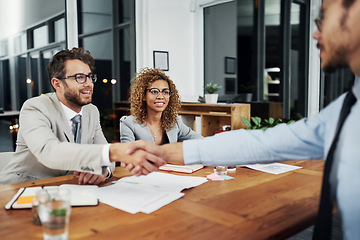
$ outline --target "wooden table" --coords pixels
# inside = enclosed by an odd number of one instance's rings
[[[133,214],[122,211],[101,203],[94,207],[73,207],[70,220],[69,239],[131,239],[135,240],[144,239],[192,239],[196,240],[215,239],[227,240],[232,239],[252,239],[284,239],[306,228],[314,223],[317,211],[320,194],[321,182],[324,160],[310,160],[308,161],[291,161],[286,163],[304,167],[297,170],[277,175],[262,172],[245,168],[237,168],[236,173],[228,173],[236,179],[225,181],[209,181],[195,188],[184,190],[185,196],[169,204],[150,214],[141,213]],[[31,220],[31,210],[5,210],[4,207],[20,187],[42,185],[59,185],[65,183],[77,183],[77,178],[72,175],[16,184],[0,186],[0,239],[42,239],[42,227],[34,225]],[[199,176],[205,176],[213,172],[213,167],[207,167],[190,175]],[[115,179],[130,175],[124,170],[118,167],[115,172]]]

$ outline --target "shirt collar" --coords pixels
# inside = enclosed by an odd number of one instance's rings
[[[82,115],[82,107],[81,110],[79,113],[77,113],[63,104],[63,103],[60,102],[61,105],[64,111],[66,118],[71,121],[71,119],[75,116],[79,114]]]

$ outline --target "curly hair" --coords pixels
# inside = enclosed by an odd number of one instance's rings
[[[147,108],[145,99],[146,91],[149,85],[158,80],[163,80],[167,82],[169,86],[170,91],[172,91],[169,101],[168,105],[162,114],[161,118],[162,130],[167,131],[174,127],[176,123],[176,119],[179,110],[181,106],[180,98],[177,90],[172,80],[162,71],[158,69],[144,68],[139,71],[139,72],[134,74],[134,76],[131,80],[130,110],[131,114],[135,116],[137,121],[142,124],[145,124],[147,116]]]
[[[95,60],[94,59],[90,54],[90,52],[81,48],[75,48],[75,47],[70,50],[68,49],[59,51],[59,52],[54,55],[50,63],[48,64],[47,69],[48,74],[50,82],[50,85],[53,87],[51,83],[51,79],[54,78],[59,78],[64,77],[66,72],[65,67],[65,62],[68,60],[72,60],[76,59],[80,60],[86,64],[90,67],[91,71],[94,71]]]

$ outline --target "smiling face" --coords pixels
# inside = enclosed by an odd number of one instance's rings
[[[360,1],[355,1],[347,7],[345,7],[342,0],[324,0],[321,11],[322,15],[322,19],[321,32],[318,28],[313,34],[313,38],[318,41],[317,47],[320,49],[321,67],[324,71],[332,71],[337,68],[342,66],[349,65],[352,70],[355,74],[360,74],[360,61],[358,57],[360,52],[360,29],[358,25],[360,21]]]
[[[146,91],[146,93],[144,101],[146,101],[147,111],[148,114],[158,113],[161,112],[161,113],[165,110],[169,103],[169,97],[165,97],[162,93],[161,91],[165,89],[169,89],[169,84],[164,80],[158,80],[148,85],[147,89],[156,88],[160,90],[160,92],[157,96],[152,94],[148,91]]]
[[[87,78],[85,83],[81,84],[77,83],[74,77],[70,77],[63,80],[61,80],[54,78],[52,81],[53,85],[56,90],[56,93],[60,101],[65,105],[76,112],[80,112],[82,106],[91,103],[92,99],[93,89],[94,85],[91,80]],[[88,75],[91,71],[89,66],[83,62],[77,59],[73,60],[68,60],[65,62],[66,76],[70,76],[76,74],[84,74]]]

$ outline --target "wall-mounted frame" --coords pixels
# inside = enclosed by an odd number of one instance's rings
[[[236,90],[235,92],[235,78],[225,78],[225,94],[235,94]]]
[[[228,74],[235,74],[236,66],[236,58],[230,57],[225,57],[225,73]]]
[[[164,71],[169,71],[169,53],[166,51],[153,51],[153,56],[154,68],[156,68],[160,69]]]

